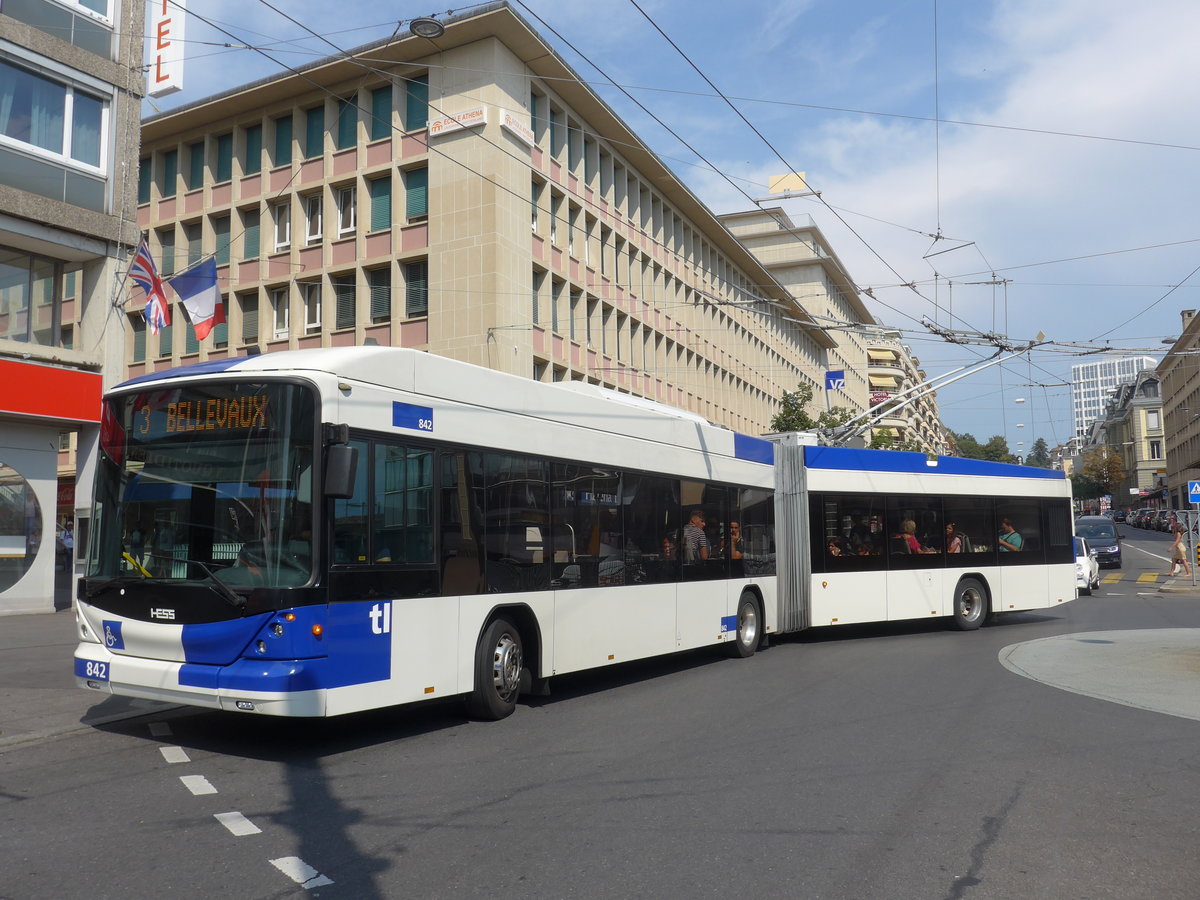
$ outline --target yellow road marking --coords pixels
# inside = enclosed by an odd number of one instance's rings
[[[1159,573],[1143,573],[1137,577],[1137,583],[1142,584],[1151,584],[1156,583],[1159,577]]]
[[[1121,574],[1110,574],[1102,577],[1101,582],[1103,584],[1115,584],[1120,582],[1123,577]]]

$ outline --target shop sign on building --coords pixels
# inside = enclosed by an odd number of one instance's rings
[[[535,135],[531,129],[509,111],[502,111],[501,127],[506,130],[523,143],[531,148],[535,143]]]
[[[487,123],[487,107],[479,107],[464,112],[451,115],[432,120],[428,123],[428,135],[433,137],[483,125]]]
[[[872,407],[877,406],[890,400],[892,396],[890,392],[884,391],[876,391],[871,394],[870,399],[870,404]]]

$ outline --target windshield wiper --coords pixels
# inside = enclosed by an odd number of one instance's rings
[[[216,576],[212,569],[200,560],[182,559],[183,562],[196,565],[202,569],[214,590],[231,606],[239,609],[245,606],[247,601],[245,597],[238,594]]]

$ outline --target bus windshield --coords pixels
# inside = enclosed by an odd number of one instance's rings
[[[97,579],[123,577],[161,581],[214,582],[221,593],[235,599],[239,590],[307,584],[312,574],[312,504],[314,439],[314,393],[306,386],[274,382],[207,382],[177,387],[149,387],[143,392],[107,398],[103,412],[94,512],[97,530],[89,552],[88,577]]]

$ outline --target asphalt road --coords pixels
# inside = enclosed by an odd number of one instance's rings
[[[1047,638],[1099,647],[1094,632],[1119,637],[1149,629],[1200,629],[1200,596],[1160,594],[1136,576],[1165,570],[1166,539],[1129,529],[1122,581],[1045,614],[1012,615],[973,633],[957,633],[931,623],[815,631],[780,640],[751,660],[728,660],[705,651],[553,681],[553,697],[531,699],[502,723],[466,723],[457,704],[443,703],[310,723],[177,710],[0,751],[0,898],[323,897],[616,897],[745,896],[823,898],[1193,898],[1200,895],[1200,721],[1053,686],[1005,667],[1000,658]]]

